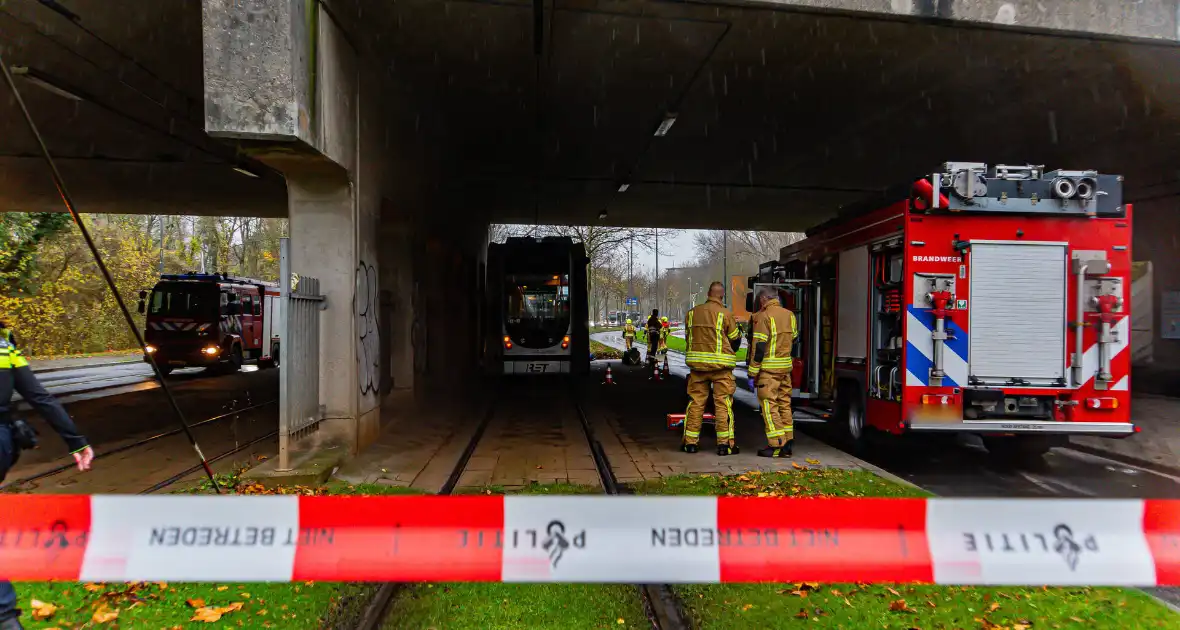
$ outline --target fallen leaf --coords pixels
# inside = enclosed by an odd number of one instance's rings
[[[749,482],[750,478],[745,475],[741,475],[736,478],[737,481]]]
[[[987,610],[989,611],[987,612],[993,612],[997,610],[1000,606],[1001,605],[997,602],[993,602],[992,604],[988,606]]]
[[[96,583],[88,583],[84,585],[84,589],[89,592],[96,592],[101,591],[105,589],[105,585]]]
[[[388,473],[388,470],[386,468],[382,468],[379,470],[383,473]]]
[[[220,586],[216,589],[219,591],[224,591],[228,590],[228,586]]]
[[[804,619],[808,619],[809,615],[806,609],[800,609],[800,611],[794,616],[797,618]]]
[[[814,465],[818,465],[821,463],[819,460],[812,458],[807,458],[805,459],[806,463]]]
[[[800,470],[804,470],[804,467],[800,465],[796,462],[792,462],[793,469],[794,468]]]
[[[843,601],[845,605],[851,607],[852,605],[848,598],[844,598]]]
[[[843,593],[837,589],[830,589],[830,594],[837,597],[842,597]]]
[[[30,600],[30,607],[32,610],[32,617],[36,620],[45,620],[51,618],[56,612],[58,608],[56,605],[34,599]]]
[[[244,592],[240,593],[241,598],[242,597],[248,599],[252,596],[251,595],[249,592]]]
[[[752,604],[745,604],[742,608],[742,612],[747,611],[754,607],[754,605]]]
[[[742,485],[743,489],[750,490],[756,489],[758,487],[757,484],[750,483],[752,484],[748,484]]]
[[[886,589],[888,592],[896,597],[900,597],[900,593],[896,590],[891,587],[887,587]]]
[[[800,597],[808,597],[808,592],[803,590],[795,590],[790,592],[792,593],[790,594]]]
[[[268,614],[268,612],[265,608],[255,613],[259,616],[264,616]]]
[[[819,584],[815,582],[801,582],[801,588],[808,590],[819,590]]]
[[[625,622],[624,618],[619,617],[616,621],[617,624],[621,625],[625,624]]]
[[[926,603],[930,608],[936,608],[936,607],[935,603],[929,600],[927,600]]]
[[[118,617],[118,610],[112,611],[105,608],[101,608],[92,614],[92,621],[97,624],[107,623],[116,620]]]
[[[193,608],[200,608],[205,606],[205,600],[201,598],[192,598],[186,600],[186,604]]]
[[[769,496],[769,492],[758,492],[756,495],[757,497],[762,498]]]
[[[1022,623],[1016,623],[1012,625],[1012,630],[1027,630],[1031,627],[1030,626]]]
[[[1076,617],[1071,616],[1070,619],[1078,623],[1085,623],[1083,620]]]
[[[208,606],[196,609],[193,616],[189,621],[198,621],[208,623],[212,623],[220,620],[223,615],[228,613],[237,611],[241,609],[243,605],[241,602],[235,602],[223,607],[214,607]]]
[[[911,609],[908,608],[907,602],[903,599],[899,599],[890,603],[890,610],[898,612],[911,612]]]

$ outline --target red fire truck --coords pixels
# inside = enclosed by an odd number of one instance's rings
[[[221,368],[234,372],[250,360],[262,367],[277,365],[283,317],[278,284],[223,274],[163,274],[151,291],[140,291],[138,311],[146,314],[145,338],[147,349],[165,375],[177,368],[194,367]]]
[[[1122,177],[1089,171],[1045,171],[1042,167],[947,163],[937,173],[907,184],[809,231],[806,239],[782,249],[780,264],[762,270],[749,284],[756,289],[760,281],[773,283],[798,317],[800,329],[795,372],[796,395],[832,412],[829,424],[856,447],[863,444],[868,428],[898,435],[911,432],[978,433],[993,454],[1038,455],[1072,435],[1124,437],[1137,431],[1130,421],[1129,363],[1132,207],[1122,201]]]

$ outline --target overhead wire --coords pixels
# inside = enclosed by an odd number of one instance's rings
[[[187,421],[152,354],[146,352],[146,343],[97,248],[76,207],[59,170],[19,90],[2,53],[0,53],[0,72],[13,95],[49,169],[56,189],[91,253],[98,267],[141,351],[148,360],[158,381],[183,432],[196,453],[215,491],[221,495],[221,488]]]

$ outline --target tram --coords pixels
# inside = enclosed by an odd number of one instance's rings
[[[566,237],[512,237],[502,244],[493,243],[488,248],[486,311],[489,315],[485,345],[485,369],[492,374],[515,375],[575,375],[588,373],[590,356],[589,343],[587,280],[588,261],[583,244]]]

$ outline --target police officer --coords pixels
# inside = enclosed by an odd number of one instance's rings
[[[732,370],[736,364],[736,352],[742,341],[734,317],[722,302],[724,287],[721,282],[713,282],[709,288],[707,301],[694,307],[687,316],[685,329],[686,337],[685,361],[690,370],[687,381],[687,388],[690,400],[686,413],[681,450],[688,453],[698,453],[698,444],[704,409],[712,385],[715,426],[718,445],[717,454],[723,456],[740,453],[734,442],[732,400],[736,387]]]
[[[18,423],[13,416],[11,399],[14,389],[28,401],[63,439],[77,463],[79,470],[88,470],[95,455],[84,436],[79,434],[73,422],[58,401],[44,389],[29,366],[27,360],[16,347],[15,337],[4,322],[0,321],[0,483],[17,460],[21,445],[30,446],[31,430],[22,422]],[[21,611],[17,607],[16,591],[9,581],[0,580],[0,630],[22,630],[19,618]]]
[[[762,287],[757,295],[759,309],[752,317],[754,347],[753,355],[748,364],[749,386],[756,391],[769,445],[756,454],[763,457],[791,457],[793,440],[793,420],[791,408],[792,383],[791,374],[793,363],[791,355],[793,341],[797,334],[796,318],[793,313],[780,304],[776,290],[769,287]]]

